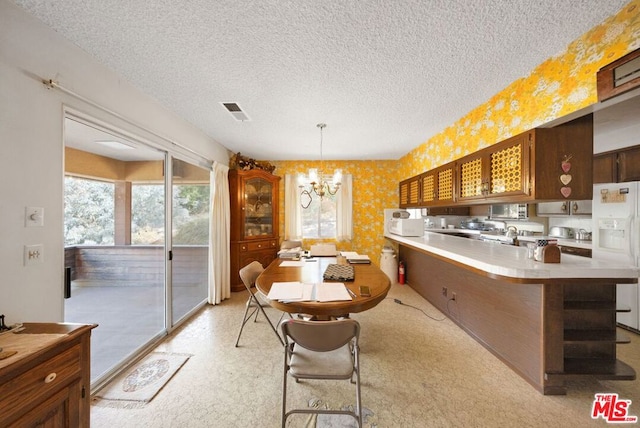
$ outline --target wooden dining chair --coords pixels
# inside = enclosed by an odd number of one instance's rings
[[[286,419],[293,414],[343,414],[352,416],[356,419],[358,427],[362,427],[362,415],[360,390],[359,341],[360,324],[355,320],[347,318],[333,321],[306,321],[294,319],[287,319],[281,322],[281,328],[285,343],[282,401],[282,427],[285,427]],[[356,399],[355,411],[307,408],[287,410],[287,376],[292,376],[297,382],[302,379],[343,380],[349,379],[355,385]]]
[[[263,314],[269,325],[279,340],[282,345],[285,345],[277,330],[265,311],[263,307],[271,307],[263,298],[261,294],[252,288],[255,284],[257,277],[264,271],[264,267],[258,261],[254,261],[239,270],[239,275],[249,294],[245,307],[244,315],[235,346],[238,347],[239,341],[245,325],[255,314],[254,321],[256,321],[260,310]],[[280,320],[285,315],[283,311]]]

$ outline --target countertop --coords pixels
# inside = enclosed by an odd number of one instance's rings
[[[531,279],[576,278],[632,278],[640,276],[640,269],[626,264],[619,264],[566,254],[561,254],[561,263],[542,263],[528,258],[526,247],[514,246],[450,236],[445,233],[438,233],[426,231],[423,237],[403,237],[386,233],[385,237],[398,243],[434,254],[492,274],[515,278]],[[438,232],[449,231],[453,232],[457,229],[443,229]],[[539,235],[525,238],[540,239]]]

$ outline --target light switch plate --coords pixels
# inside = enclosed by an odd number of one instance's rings
[[[29,227],[36,226],[44,226],[44,207],[25,207],[25,226]]]
[[[36,264],[43,263],[44,255],[44,249],[43,244],[37,244],[33,245],[24,245],[24,265],[28,266]]]

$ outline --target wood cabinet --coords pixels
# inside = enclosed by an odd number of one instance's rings
[[[420,184],[420,176],[416,176],[411,178],[401,181],[399,185],[399,208],[412,208],[420,206],[421,191]]]
[[[593,115],[590,114],[552,128],[536,128],[515,136],[450,163],[400,182],[400,208],[450,206],[501,203],[518,203],[534,201],[575,200],[591,200],[593,191]],[[626,166],[627,176],[640,176],[640,152],[633,155],[629,154]]]
[[[618,182],[640,181],[640,146],[626,150],[622,150],[618,152],[617,159],[617,176]]]
[[[608,183],[621,182],[640,181],[640,145],[595,155],[593,159],[594,183]]]
[[[640,49],[636,49],[615,61],[601,68],[597,73],[597,89],[599,101],[603,101],[629,91],[640,86]]]
[[[419,176],[420,187],[421,191],[420,206],[436,206],[451,205],[455,200],[455,163],[453,162],[430,171],[426,172]]]
[[[459,161],[458,175],[459,189],[457,200],[461,202],[468,201],[480,201],[485,202],[489,199],[512,197],[520,198],[529,196],[530,186],[529,176],[530,172],[530,148],[532,144],[533,135],[529,132],[516,136],[464,158]]]
[[[457,174],[458,188],[457,203],[484,203],[525,202],[535,200],[543,200],[592,199],[593,151],[593,115],[588,115],[553,128],[537,128],[515,136],[459,160]]]
[[[605,287],[592,284],[565,284],[563,288],[564,314],[563,357],[564,369],[562,373],[547,373],[550,379],[590,375],[600,379],[627,380],[634,380],[636,376],[635,370],[616,358],[616,345],[618,341],[616,330],[616,285]]]
[[[539,216],[558,216],[581,215],[592,215],[592,200],[584,200],[582,201],[558,201],[538,203],[536,209],[536,214]]]
[[[18,353],[0,362],[0,427],[90,427],[90,334],[95,325],[27,323],[24,331],[17,333],[8,333],[0,336],[0,345],[5,351],[18,350]]]
[[[265,267],[277,257],[279,235],[278,231],[279,211],[278,207],[279,177],[259,169],[247,170],[229,170],[230,206],[231,218],[230,225],[231,241],[230,248],[231,256],[230,271],[232,291],[240,291],[245,289],[239,275],[239,270],[246,265],[253,261],[258,261]]]
[[[603,154],[594,155],[593,162],[593,183],[612,183],[617,181],[617,153],[605,153]]]

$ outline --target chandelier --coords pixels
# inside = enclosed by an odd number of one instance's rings
[[[341,185],[342,173],[340,169],[335,170],[331,182],[327,181],[323,172],[323,155],[322,151],[323,143],[323,129],[328,125],[320,123],[316,125],[320,130],[320,169],[313,168],[309,169],[308,178],[308,182],[305,188],[304,179],[304,175],[299,176],[299,187],[301,190],[301,205],[304,210],[309,207],[313,199],[313,193],[322,199],[326,194],[335,195]]]

